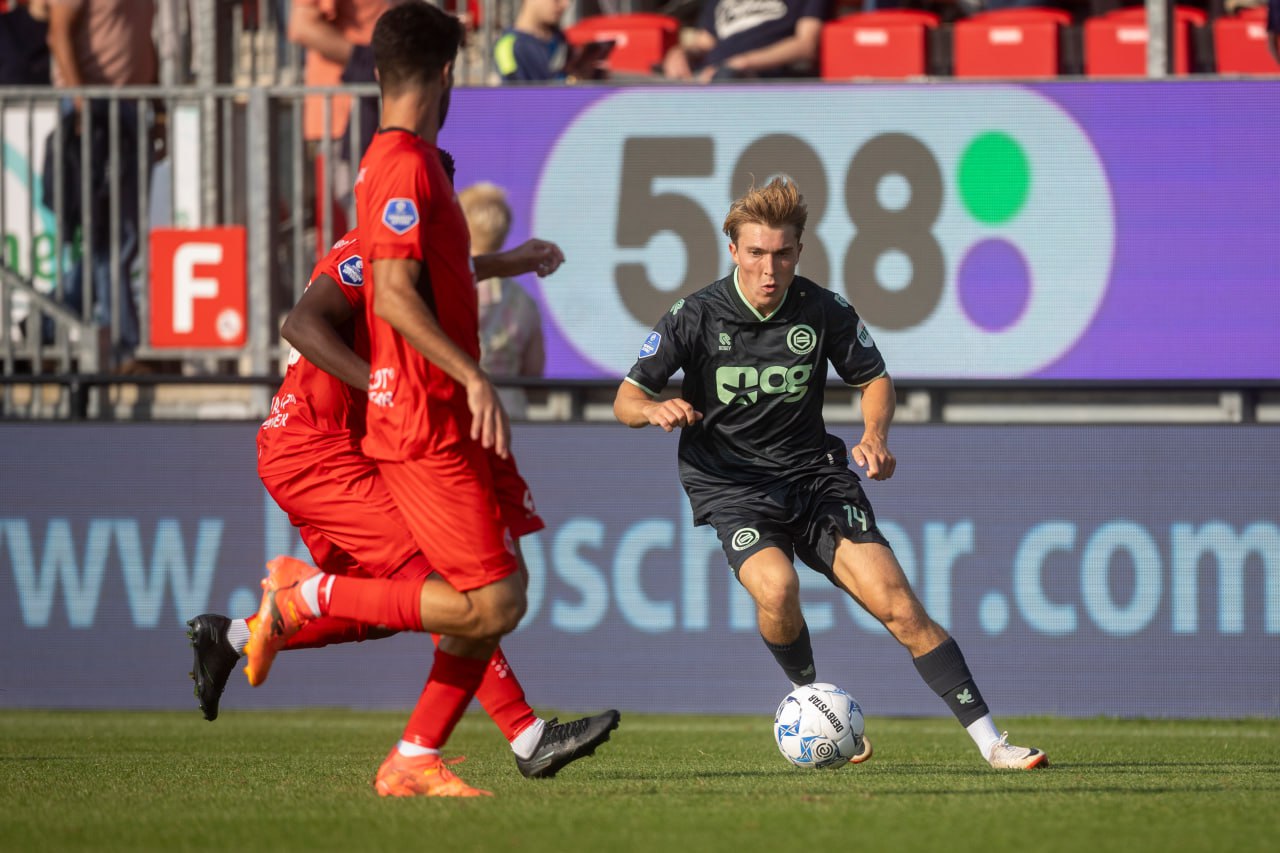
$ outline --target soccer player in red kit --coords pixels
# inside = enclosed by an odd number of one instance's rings
[[[369,373],[362,258],[355,230],[341,238],[316,268],[305,295],[286,320],[282,334],[295,345],[287,372],[258,435],[258,473],[277,504],[288,512],[320,569],[342,575],[426,579],[432,570],[412,538],[374,464],[358,450],[364,427],[365,394],[352,392],[366,385]],[[500,648],[494,653],[476,696],[511,744],[519,770],[527,777],[550,777],[573,760],[591,754],[617,724],[618,714],[612,711],[562,724],[538,718],[528,704],[519,682]],[[208,720],[216,719],[220,695],[248,639],[251,621],[204,613],[188,622],[196,660],[192,675],[200,705]],[[554,271],[562,259],[555,245],[532,239],[516,249],[474,259],[478,270],[499,275]],[[389,635],[358,622],[326,617],[311,622],[285,642],[285,649],[308,648]],[[501,480],[500,506],[516,537],[542,528],[524,482],[517,474]]]
[[[466,223],[434,145],[447,111],[454,63],[464,33],[458,19],[428,4],[412,3],[390,8],[375,25],[373,46],[382,99],[381,126],[364,157],[356,184],[359,236],[365,254],[364,279],[369,302],[370,372],[364,453],[374,461],[424,555],[467,604],[459,608],[435,595],[431,581],[351,578],[324,573],[285,556],[269,562],[261,609],[246,648],[247,672],[265,668],[287,638],[311,620],[326,614],[398,630],[423,630],[426,623],[447,623],[425,688],[400,740],[379,769],[374,786],[382,795],[475,796],[489,794],[464,783],[444,763],[439,753],[480,683],[498,641],[517,626],[527,604],[511,531],[502,518],[495,481],[503,476],[498,462],[509,457],[510,426],[493,384],[479,367],[478,309]]]

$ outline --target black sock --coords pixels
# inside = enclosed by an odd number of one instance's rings
[[[961,651],[954,639],[949,638],[935,649],[915,659],[914,663],[920,675],[932,690],[944,700],[961,725],[966,727],[990,712],[975,683]]]
[[[816,671],[809,631],[805,623],[796,639],[786,644],[774,644],[764,640],[765,644],[790,681],[794,684],[804,685],[813,683],[816,679]]]

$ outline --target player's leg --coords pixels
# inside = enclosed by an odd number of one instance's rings
[[[545,721],[537,717],[527,702],[522,686],[500,647],[495,652],[475,697],[511,744],[519,771],[528,778],[551,778],[562,768],[577,759],[591,755],[619,724],[620,716],[616,709],[562,723],[557,719]],[[528,588],[528,573],[519,542],[522,537],[544,528],[545,524],[538,514],[530,489],[518,470],[513,455],[503,459],[491,454],[489,458],[499,510],[513,537],[522,586]]]
[[[738,579],[756,603],[758,628],[762,639],[794,687],[812,683],[817,676],[809,633],[800,606],[798,575],[791,560],[779,547],[769,547],[759,551],[746,560],[738,571]]]
[[[246,674],[254,687],[264,682],[277,652],[306,624],[324,615],[393,631],[431,632],[475,638],[504,634],[514,627],[523,611],[523,595],[519,596],[518,608],[490,609],[504,598],[486,597],[484,608],[477,608],[470,598],[439,578],[405,577],[365,578],[321,572],[287,556],[270,562],[259,613],[264,622],[254,625],[246,649]],[[418,551],[418,543],[404,533],[410,521],[398,512],[392,493],[376,465],[358,454],[326,458],[323,477],[263,478],[272,494],[295,518],[305,518],[344,550],[361,558],[360,563],[379,569],[399,566]],[[433,469],[406,477],[405,492],[438,522],[435,527],[458,539],[465,538],[463,520],[479,508],[495,514],[490,504],[460,487],[457,501],[450,501],[448,470],[443,470],[440,483],[432,482]],[[483,544],[489,565],[515,564],[500,540]],[[454,461],[454,468],[465,468],[466,460]],[[418,499],[422,491],[429,491],[428,500]]]
[[[241,618],[231,618],[217,613],[204,613],[188,621],[187,636],[194,653],[194,664],[190,675],[195,683],[194,692],[201,710],[207,720],[212,721],[218,717],[220,700],[230,675],[243,655],[257,615]],[[312,621],[287,640],[282,650],[319,647],[338,643],[355,642],[391,635],[387,631],[347,620],[323,618]],[[304,525],[300,529],[300,534],[317,564],[330,573],[344,574],[360,570],[356,561],[317,531]]]
[[[419,546],[441,576],[467,597],[477,625],[491,630],[468,634],[444,631],[429,678],[399,743],[379,770],[374,787],[384,796],[457,795],[438,781],[444,769],[439,753],[479,686],[501,637],[515,629],[526,608],[525,586],[515,554],[514,541],[499,507],[487,453],[477,444],[466,444],[422,459],[380,466],[383,477]],[[447,786],[462,785],[467,796],[473,791],[454,777]],[[430,616],[424,605],[422,619]]]
[[[1011,746],[997,731],[992,716],[956,641],[928,614],[911,587],[891,548],[876,526],[874,512],[851,472],[846,483],[824,483],[816,499],[802,553],[810,564],[824,572],[882,624],[911,655],[920,677],[946,704],[991,765],[1000,769],[1029,769],[1047,764],[1047,757],[1037,749]]]
[[[753,508],[730,508],[714,512],[708,520],[716,531],[731,569],[736,577],[756,603],[758,626],[762,640],[794,688],[816,681],[816,669],[809,632],[800,607],[799,582],[792,560],[793,550],[790,534],[770,510],[781,508],[762,502]]]
[[[426,795],[467,796],[488,795],[489,792],[467,786],[444,766],[440,752],[477,691],[497,647],[498,637],[476,640],[442,636],[439,642],[427,682],[410,716],[400,740],[377,771],[374,787],[381,796],[413,796]]]

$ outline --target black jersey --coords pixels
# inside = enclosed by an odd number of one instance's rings
[[[803,476],[835,461],[834,450],[844,459],[843,442],[827,435],[822,414],[828,361],[846,383],[859,387],[886,373],[884,361],[856,311],[842,297],[803,277],[796,277],[777,310],[765,318],[740,294],[736,272],[675,303],[646,339],[627,379],[652,395],[661,392],[674,372],[685,370],[681,396],[705,417],[682,431],[679,447],[680,479],[691,500],[695,522],[702,523],[709,511],[738,502],[775,482]]]

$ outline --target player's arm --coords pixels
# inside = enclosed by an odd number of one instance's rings
[[[689,426],[701,420],[704,415],[694,409],[690,403],[680,398],[657,401],[645,390],[629,380],[623,380],[617,392],[613,408],[615,416],[622,424],[635,428],[651,425],[658,426],[669,433],[678,428]]]
[[[473,260],[477,280],[483,280],[496,277],[509,277],[534,272],[543,277],[554,273],[564,261],[564,255],[559,246],[551,242],[538,239],[530,239],[515,248],[505,251],[475,256]]]
[[[859,443],[852,448],[852,457],[857,465],[866,469],[867,477],[876,480],[885,480],[892,476],[896,468],[896,459],[888,448],[888,434],[896,407],[896,391],[891,377],[885,372],[862,387],[861,407],[864,423],[864,433]]]
[[[361,391],[368,391],[369,364],[348,346],[339,331],[352,316],[352,307],[335,280],[323,273],[316,277],[286,318],[281,331],[282,337],[311,362],[326,372]]]
[[[472,419],[471,439],[478,439],[486,449],[491,448],[501,457],[507,458],[510,439],[510,425],[495,388],[476,362],[447,336],[415,287],[421,273],[421,261],[400,258],[384,258],[373,260],[373,279],[378,283],[373,303],[374,313],[393,327],[414,349],[464,387]]]

